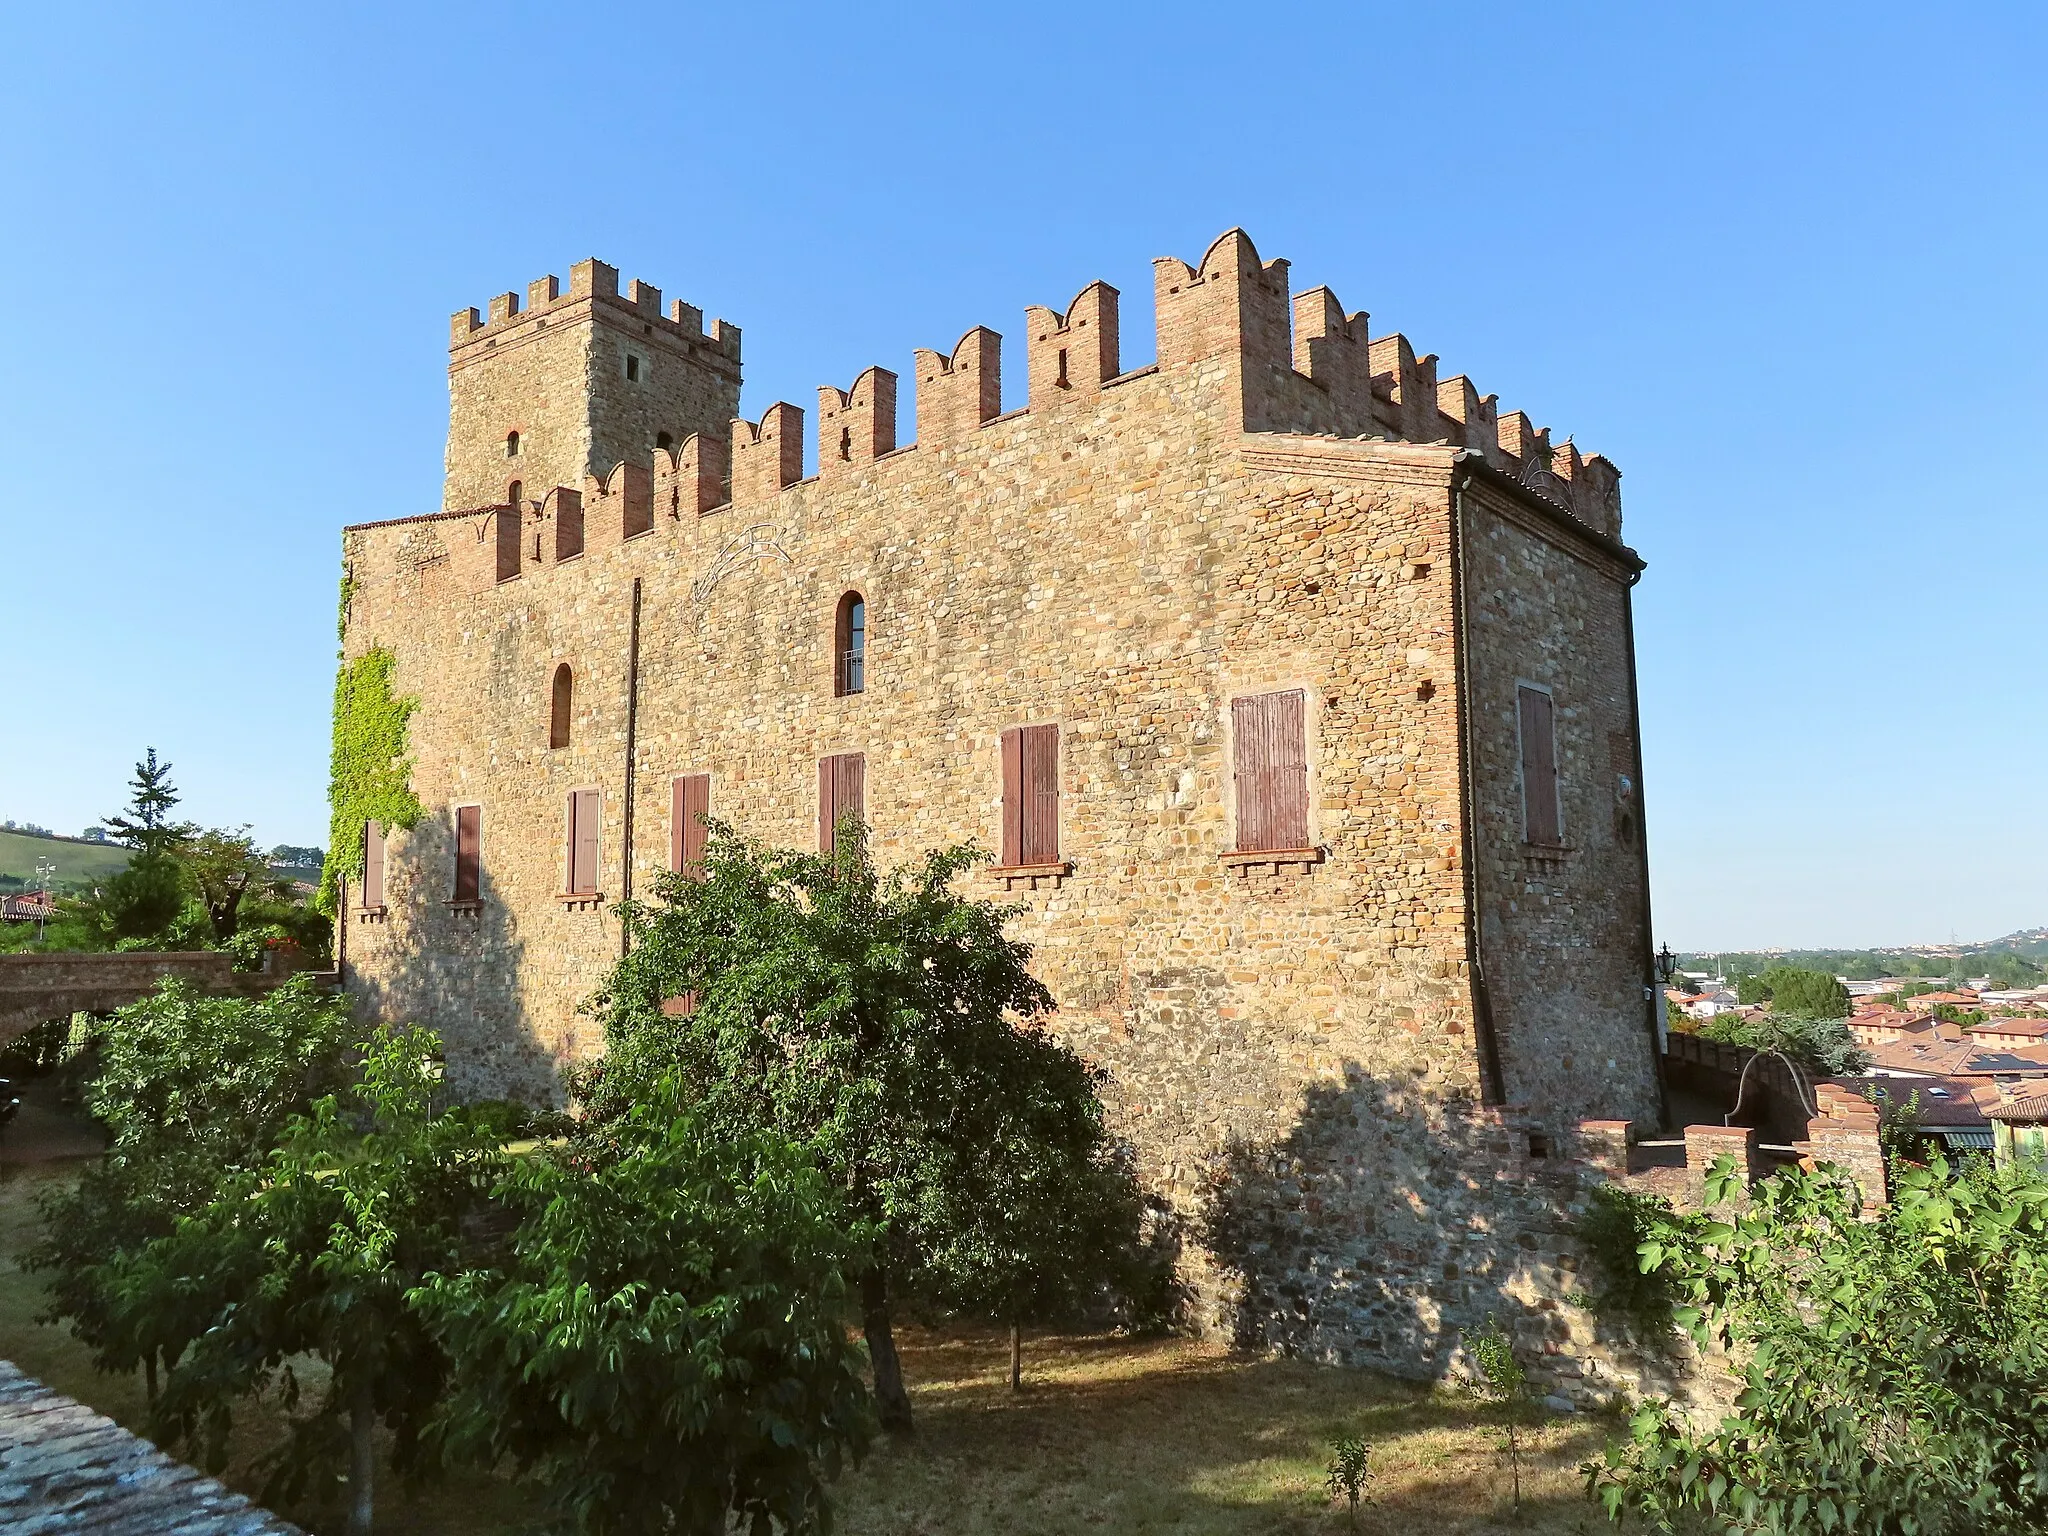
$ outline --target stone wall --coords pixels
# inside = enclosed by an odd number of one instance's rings
[[[1504,448],[1491,401],[1438,387],[1410,348],[1365,342],[1363,317],[1288,303],[1286,272],[1233,232],[1195,265],[1159,263],[1159,364],[1119,374],[1114,290],[1093,284],[1063,312],[1030,312],[1026,407],[1002,412],[998,336],[982,329],[914,361],[916,441],[895,449],[894,378],[877,370],[822,396],[818,477],[800,480],[802,413],[787,405],[652,458],[653,529],[628,538],[626,480],[582,481],[583,548],[494,578],[487,514],[412,519],[350,529],[348,654],[390,646],[399,689],[416,694],[414,787],[429,815],[390,844],[386,912],[348,915],[349,982],[365,1010],[441,1029],[455,1079],[475,1093],[555,1094],[561,1069],[600,1044],[580,1006],[620,950],[613,904],[667,865],[672,779],[708,772],[712,813],[774,843],[813,844],[820,757],[864,752],[867,814],[884,864],[963,838],[1000,845],[1000,733],[1021,723],[1059,725],[1061,871],[975,876],[977,890],[1013,901],[1068,1040],[1107,1071],[1111,1115],[1182,1225],[1195,1308],[1212,1326],[1287,1347],[1423,1373],[1444,1369],[1458,1332],[1515,1293],[1553,1287],[1561,1210],[1541,1158],[1583,1113],[1633,1119],[1656,1101],[1644,1032],[1640,862],[1606,823],[1546,894],[1500,895],[1522,852],[1494,849],[1511,795],[1495,740],[1500,691],[1533,655],[1585,701],[1565,732],[1573,807],[1605,805],[1614,732],[1634,741],[1625,584],[1611,472],[1566,454],[1575,482],[1543,469],[1530,432]],[[1296,687],[1308,697],[1311,857],[1263,860],[1237,854],[1231,700]],[[565,897],[568,803],[578,788],[603,795],[601,894]],[[1473,1000],[1474,949],[1496,985],[1516,1115],[1496,1110]],[[834,692],[833,615],[849,590],[867,603],[866,691]],[[483,806],[482,901],[451,906],[454,813]],[[1462,535],[1496,553],[1466,597],[1486,618],[1462,645],[1455,560]],[[550,682],[563,663],[575,676],[571,742],[548,746]],[[1469,925],[1468,848],[1480,843],[1496,932]],[[1379,428],[1443,441],[1302,434]],[[628,676],[638,677],[628,804]]]

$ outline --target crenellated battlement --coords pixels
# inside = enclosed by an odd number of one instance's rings
[[[473,307],[452,314],[449,344],[453,352],[485,342],[498,342],[515,329],[554,322],[581,308],[599,309],[614,323],[639,323],[643,334],[659,335],[738,366],[741,360],[741,329],[723,320],[715,320],[707,332],[702,309],[679,300],[671,301],[664,312],[661,289],[634,278],[621,289],[618,269],[592,258],[573,265],[566,294],[558,278],[551,274],[528,284],[523,303],[517,291],[492,297],[483,313]]]
[[[1350,311],[1326,285],[1291,294],[1288,261],[1263,258],[1243,229],[1227,230],[1194,263],[1169,255],[1153,262],[1157,365],[1174,403],[1224,430],[1378,439],[1461,448],[1610,537],[1619,533],[1619,472],[1606,459],[1585,456],[1519,411],[1504,412],[1464,374],[1439,379],[1438,361],[1397,331],[1374,337],[1366,310]],[[661,291],[637,279],[621,288],[616,267],[590,259],[571,268],[567,289],[552,275],[492,300],[486,317],[471,309],[456,315],[451,338],[457,355],[590,305],[626,337],[663,334],[686,343],[737,390],[741,334],[720,320],[706,333],[700,311],[676,301],[663,313]],[[787,402],[771,406],[756,423],[733,419],[725,442],[713,442],[703,414],[657,435],[651,463],[642,465],[649,503],[696,510],[769,498],[803,478],[803,411]],[[1100,279],[1087,284],[1060,310],[1034,305],[1024,310],[1028,412],[1058,412],[1093,400],[1136,375],[1122,374],[1119,290]],[[975,325],[948,350],[914,350],[915,440],[910,447],[937,452],[967,444],[1003,415],[1000,333]],[[877,365],[862,372],[848,389],[825,384],[817,392],[817,476],[826,485],[857,477],[899,451],[898,375]],[[694,434],[681,450],[670,445],[684,433]]]

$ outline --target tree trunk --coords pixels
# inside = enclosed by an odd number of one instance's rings
[[[372,1432],[376,1421],[371,1381],[366,1376],[350,1393],[350,1434],[351,1438],[348,1536],[371,1536],[373,1517],[373,1476],[374,1452]]]
[[[144,1362],[147,1402],[150,1407],[154,1408],[158,1394],[158,1379],[156,1350],[151,1350],[146,1354]]]
[[[1010,1328],[1011,1358],[1010,1377],[1010,1384],[1012,1392],[1021,1391],[1022,1353],[1022,1342],[1021,1323],[1013,1319]]]
[[[907,1435],[913,1428],[911,1405],[903,1384],[900,1362],[893,1337],[885,1269],[878,1265],[865,1272],[862,1281],[863,1324],[874,1375],[874,1387],[881,1426],[888,1432]]]

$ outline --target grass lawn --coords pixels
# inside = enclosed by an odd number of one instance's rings
[[[1039,1335],[1027,1338],[1025,1390],[1008,1389],[1008,1340],[993,1332],[908,1330],[903,1354],[920,1426],[913,1441],[882,1445],[836,1489],[840,1531],[857,1536],[1053,1536],[1100,1530],[1126,1536],[1278,1536],[1346,1531],[1346,1520],[1321,1491],[1332,1437],[1360,1433],[1375,1445],[1376,1501],[1361,1514],[1359,1530],[1377,1533],[1592,1533],[1614,1529],[1581,1495],[1577,1463],[1596,1452],[1612,1426],[1583,1416],[1546,1418],[1533,1434],[1520,1514],[1512,1513],[1493,1411],[1470,1398],[1364,1373],[1247,1356],[1188,1340]],[[0,1185],[0,1356],[132,1427],[140,1427],[145,1401],[139,1378],[100,1376],[68,1333],[32,1322],[41,1304],[41,1282],[15,1262],[35,1236],[34,1190],[65,1175],[62,1164],[6,1169]],[[380,1492],[378,1531],[424,1536],[477,1536],[531,1531],[534,1502],[503,1479],[458,1472],[411,1497],[393,1483]],[[247,1488],[247,1466],[276,1436],[259,1405],[241,1418],[228,1479]]]
[[[64,839],[41,838],[0,829],[0,875],[12,876],[33,884],[39,859],[55,865],[54,884],[61,889],[90,885],[93,881],[105,879],[125,868],[134,851],[125,847]]]

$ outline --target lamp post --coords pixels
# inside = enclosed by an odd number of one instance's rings
[[[39,890],[37,943],[43,943],[45,933],[46,913],[50,905],[50,886],[56,870],[55,863],[39,857],[36,864]]]
[[[1657,972],[1661,979],[1668,984],[1676,972],[1678,964],[1678,957],[1674,955],[1666,942],[1660,949],[1654,958]]]

